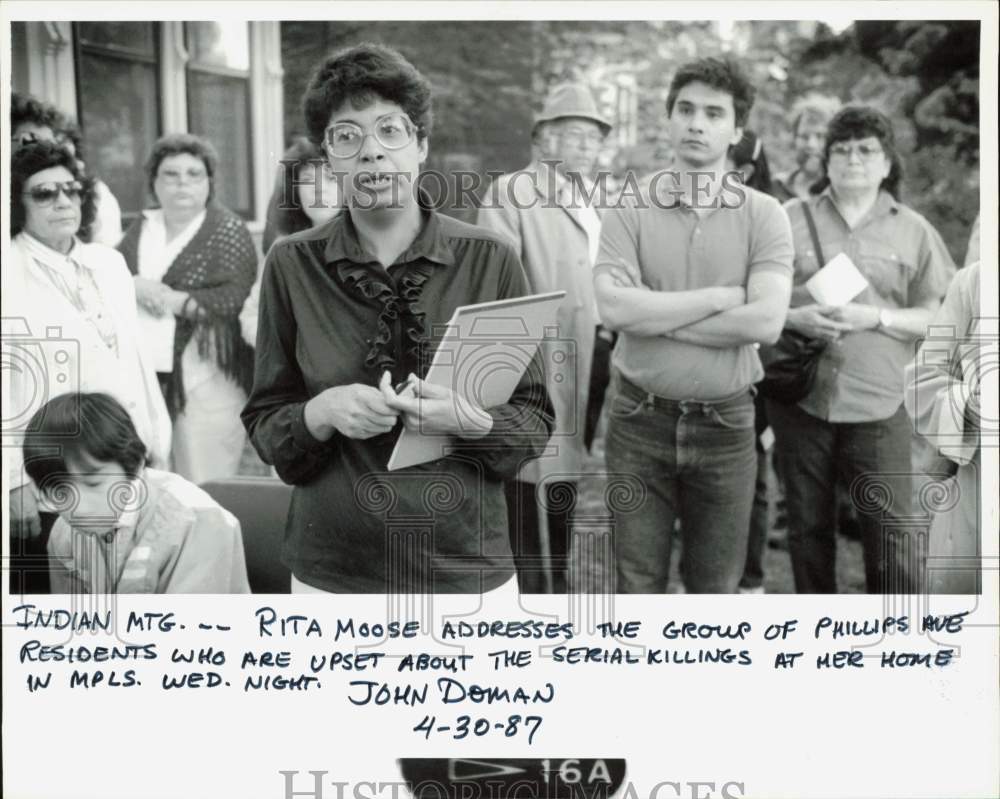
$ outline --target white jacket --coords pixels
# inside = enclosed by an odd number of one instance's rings
[[[103,392],[112,395],[128,410],[156,465],[169,466],[171,424],[163,397],[138,332],[134,283],[121,254],[105,245],[76,241],[72,254],[76,261],[92,271],[106,311],[111,314],[117,338],[117,353],[105,345],[97,330],[85,320],[29,252],[24,232],[12,239],[9,257],[3,269],[3,450],[12,489],[30,482],[22,467],[23,431],[34,412],[51,398],[70,392]],[[32,240],[32,248],[43,247],[55,262],[64,257]]]

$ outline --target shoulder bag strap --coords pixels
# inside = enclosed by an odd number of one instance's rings
[[[824,258],[815,222],[809,206],[808,201],[802,200],[802,209],[809,229],[810,235],[816,254],[819,267],[821,268],[826,264],[826,259]]]

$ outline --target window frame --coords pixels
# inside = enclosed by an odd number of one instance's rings
[[[188,131],[193,133],[192,124],[191,82],[188,77],[192,72],[242,81],[245,95],[245,110],[244,129],[247,133],[247,150],[249,157],[247,161],[247,183],[248,191],[247,208],[243,209],[230,208],[246,222],[255,222],[257,214],[256,165],[254,158],[256,133],[253,124],[253,111],[254,93],[253,78],[254,48],[251,22],[246,22],[246,30],[249,62],[246,70],[237,69],[199,61],[190,45],[189,30],[188,26],[205,21],[187,20],[182,23],[182,37],[187,57],[184,67],[184,92]]]
[[[72,35],[74,78],[74,85],[76,96],[76,121],[85,134],[83,111],[82,70],[82,59],[85,54],[95,55],[130,64],[141,63],[152,68],[157,99],[153,128],[155,132],[154,140],[162,136],[164,113],[161,100],[163,89],[161,31],[161,23],[154,20],[137,20],[152,26],[152,48],[153,52],[151,56],[126,47],[85,43],[80,26],[89,21],[72,21]],[[121,208],[123,229],[127,229],[130,224],[141,215],[144,209],[133,210]]]

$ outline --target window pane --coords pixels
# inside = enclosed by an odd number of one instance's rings
[[[149,155],[158,133],[158,97],[155,67],[151,64],[131,62],[83,52],[79,58],[79,100],[88,172],[102,179],[109,187],[118,200],[124,213],[135,213],[146,207],[146,183],[141,166]]]
[[[252,218],[252,158],[250,137],[249,98],[248,85],[245,79],[221,76],[188,70],[188,110],[190,131],[211,141],[219,153],[220,163],[215,179],[215,192],[218,202],[247,218]]]
[[[143,55],[151,58],[155,57],[155,23],[147,22],[79,22],[76,28],[82,45],[106,47]]]
[[[192,62],[237,70],[248,71],[250,62],[249,53],[249,35],[248,22],[185,22],[186,43]]]

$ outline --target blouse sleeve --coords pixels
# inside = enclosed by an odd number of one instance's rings
[[[492,431],[481,439],[458,442],[455,452],[471,456],[482,463],[495,477],[505,481],[514,479],[526,462],[540,456],[548,442],[555,426],[555,413],[546,386],[543,364],[539,350],[532,359],[507,403],[484,410],[493,418]],[[500,265],[497,299],[517,298],[528,294],[527,281],[519,259],[509,247],[504,247],[505,255]]]
[[[309,482],[325,467],[338,445],[340,433],[335,432],[328,441],[319,441],[309,432],[304,419],[304,408],[310,398],[294,351],[298,330],[284,274],[285,270],[298,268],[293,259],[287,259],[280,248],[273,248],[269,253],[262,278],[259,299],[258,330],[253,387],[241,418],[256,450],[264,462],[275,467],[280,478],[288,484],[303,484]]]

